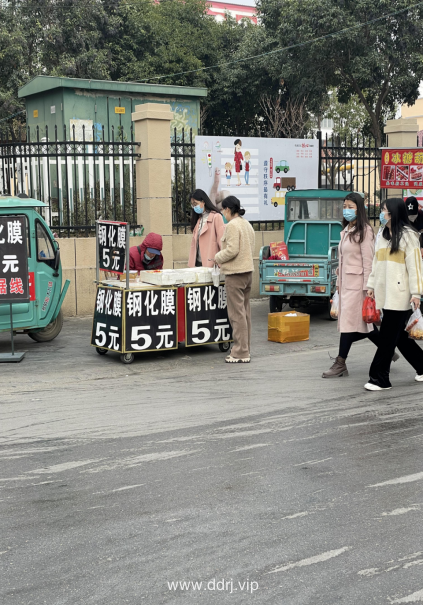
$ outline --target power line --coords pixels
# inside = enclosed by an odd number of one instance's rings
[[[156,76],[136,81],[139,82],[146,82],[148,81],[201,72],[239,63],[253,60],[267,56],[285,51],[303,47],[313,43],[335,37],[363,27],[389,18],[408,11],[423,5],[423,1],[418,3],[371,20],[328,34],[306,41],[306,42],[294,44],[286,47],[278,48],[267,52],[217,64],[196,69],[184,71],[166,75]]]

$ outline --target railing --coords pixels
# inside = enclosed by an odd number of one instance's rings
[[[337,189],[364,193],[365,202],[368,206],[369,217],[375,223],[379,215],[379,208],[381,203],[385,198],[385,190],[380,189],[381,150],[377,145],[376,140],[371,137],[357,137],[353,140],[337,136],[321,138],[318,133],[320,143],[319,188],[330,189]]]
[[[93,235],[97,218],[128,221],[132,227],[137,228],[136,200],[135,161],[139,156],[139,143],[134,141],[132,128],[129,142],[120,130],[116,137],[112,126],[112,141],[104,141],[104,127],[87,129],[83,126],[79,129],[72,128],[70,140],[65,126],[63,127],[63,139],[59,140],[57,126],[52,139],[47,126],[41,133],[38,127],[33,134],[28,130],[16,140],[11,140],[11,133],[0,132],[0,193],[7,195],[25,194],[46,204],[41,211],[46,221],[59,236]]]

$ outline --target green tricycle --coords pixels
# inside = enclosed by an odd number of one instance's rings
[[[284,234],[290,260],[270,260],[271,253],[269,245],[260,249],[260,294],[269,296],[270,312],[279,312],[286,302],[293,308],[306,307],[313,303],[321,303],[330,306],[330,298],[335,289],[336,279],[336,270],[338,266],[338,245],[342,228],[343,212],[343,203],[348,191],[316,189],[318,190],[295,190],[285,194],[285,211]]]
[[[48,205],[38,200],[26,197],[0,196],[0,216],[24,216],[26,221],[28,261],[29,289],[30,301],[13,303],[12,309],[13,317],[13,331],[19,333],[26,333],[34,340],[38,342],[52,341],[61,331],[63,324],[62,304],[71,281],[66,280],[62,289],[62,271],[59,246],[46,222],[36,209]],[[10,331],[11,327],[10,316],[10,304],[0,304],[0,332]]]

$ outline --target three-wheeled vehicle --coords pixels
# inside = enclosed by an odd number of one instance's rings
[[[338,264],[338,245],[342,228],[343,204],[347,192],[338,190],[299,190],[288,192],[285,197],[285,221],[284,225],[285,239],[288,248],[289,260],[269,260],[270,252],[269,246],[262,247],[260,251],[260,294],[269,296],[270,312],[282,311],[283,304],[289,303],[292,308],[306,307],[313,303],[320,302],[330,306],[330,298],[335,289],[336,271]]]
[[[59,246],[46,222],[36,209],[48,205],[36,199],[5,196],[0,196],[0,215],[15,215],[26,216],[29,284],[30,301],[13,303],[13,327],[15,332],[26,333],[35,341],[42,342],[53,340],[61,331],[63,323],[63,315],[61,309],[70,281],[66,280],[62,290],[62,272]],[[0,305],[0,332],[10,331],[10,309],[9,304]]]

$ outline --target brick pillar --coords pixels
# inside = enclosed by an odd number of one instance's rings
[[[136,106],[131,118],[134,123],[135,140],[141,143],[141,157],[136,164],[137,223],[144,225],[145,236],[151,232],[162,234],[164,243],[163,252],[166,268],[173,268],[172,231],[171,165],[170,124],[174,117],[169,104],[149,103]]]
[[[396,148],[416,148],[417,144],[417,134],[419,130],[419,127],[415,118],[400,118],[398,119],[388,120],[384,129],[384,131],[387,136],[387,147]],[[402,197],[402,189],[387,189],[387,197]]]

